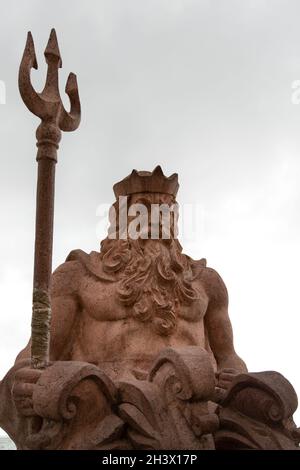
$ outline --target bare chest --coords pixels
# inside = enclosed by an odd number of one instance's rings
[[[119,289],[119,282],[111,282],[100,281],[92,277],[88,276],[82,282],[80,290],[80,299],[82,307],[89,316],[98,321],[108,321],[119,320],[129,318],[134,315],[135,304],[137,301],[127,305],[120,300]],[[179,318],[189,322],[199,322],[205,315],[207,308],[209,299],[201,283],[199,281],[193,285],[196,294],[196,299],[190,302],[178,302],[176,308],[176,314]],[[145,299],[141,298],[140,302],[142,306]]]

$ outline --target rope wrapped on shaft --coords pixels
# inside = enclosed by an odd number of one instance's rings
[[[40,369],[44,368],[48,365],[49,358],[50,325],[51,321],[51,307],[49,294],[45,291],[40,289],[34,289],[33,294],[32,321],[31,325],[32,331],[31,356],[31,364],[33,368]]]

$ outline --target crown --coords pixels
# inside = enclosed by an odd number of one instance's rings
[[[132,173],[119,182],[114,185],[113,188],[116,198],[120,196],[125,196],[136,193],[146,193],[144,192],[169,194],[175,197],[179,188],[178,175],[175,173],[168,177],[165,176],[160,166],[157,166],[152,172],[146,171],[141,171],[133,170]]]

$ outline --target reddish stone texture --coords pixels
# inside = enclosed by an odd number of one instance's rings
[[[36,368],[44,367],[49,359],[49,325],[51,313],[49,294],[52,266],[53,223],[54,211],[55,167],[57,160],[57,152],[61,138],[61,131],[74,131],[79,126],[81,113],[76,76],[72,72],[69,76],[66,85],[66,92],[69,96],[71,107],[70,112],[66,112],[61,99],[58,84],[58,68],[62,67],[62,63],[55,30],[52,29],[48,43],[44,53],[48,67],[45,87],[41,93],[37,93],[31,84],[30,75],[31,68],[37,69],[37,63],[32,35],[28,33],[27,40],[19,71],[19,89],[23,100],[29,110],[41,119],[41,123],[38,127],[36,133],[38,150],[37,154],[38,170],[36,216],[35,251],[33,292],[32,343],[31,350],[32,366]]]
[[[299,433],[292,419],[297,403],[295,392],[287,380],[275,371],[248,375],[246,367],[234,350],[231,324],[228,315],[228,297],[226,287],[217,272],[206,266],[205,260],[195,261],[183,254],[179,242],[174,238],[167,240],[122,240],[118,238],[102,240],[101,251],[87,254],[80,250],[71,252],[66,261],[53,273],[51,294],[52,308],[50,363],[45,370],[30,369],[30,342],[17,358],[16,363],[0,384],[0,423],[20,449],[186,449],[258,448],[297,449]],[[177,175],[172,177],[173,194],[168,189],[168,180],[159,169],[153,173],[135,172],[134,181],[140,176],[148,191],[142,192],[140,179],[138,183],[139,192],[134,192],[133,180],[117,184],[118,192],[130,196],[129,203],[145,200],[172,204],[175,198]],[[164,182],[164,192],[157,192],[157,173]]]
[[[38,134],[40,175],[38,192],[37,237],[35,267],[35,286],[47,292],[51,281],[51,297],[52,318],[50,332],[50,363],[44,356],[44,368],[32,368],[32,345],[30,341],[0,384],[0,425],[9,434],[19,449],[292,449],[298,448],[300,436],[292,417],[297,405],[297,397],[291,384],[278,372],[247,373],[246,365],[234,350],[232,329],[228,313],[228,294],[223,281],[215,270],[206,266],[206,260],[194,260],[184,254],[175,234],[176,222],[174,218],[170,239],[124,238],[119,226],[109,228],[109,235],[115,232],[116,238],[108,237],[101,242],[101,251],[88,254],[80,250],[73,251],[50,278],[54,184],[54,165],[60,130],[72,130],[79,124],[77,87],[70,85],[71,113],[67,117],[58,98],[52,108],[51,97],[57,84],[52,73],[42,94],[35,95],[28,83],[29,68],[36,65],[32,40],[29,35],[21,67],[20,88],[28,108],[39,115],[44,105],[54,119],[49,128],[43,115]],[[137,203],[174,205],[179,185],[177,174],[166,177],[158,166],[153,172],[135,171],[114,186],[115,196],[128,196],[128,206]],[[61,61],[53,32],[45,54],[50,63],[55,62],[56,73]],[[49,199],[42,194],[46,184],[49,189]],[[114,206],[117,216],[121,209],[117,200]],[[46,221],[41,220],[46,211]]]

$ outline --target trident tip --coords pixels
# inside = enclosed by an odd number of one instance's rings
[[[52,28],[46,48],[44,53],[47,62],[52,59],[56,60],[58,63],[58,67],[61,68],[62,66],[62,61],[60,53],[57,39],[56,32],[54,28]]]
[[[37,61],[35,51],[34,43],[32,35],[30,31],[29,31],[27,35],[27,38],[24,52],[24,56],[28,57],[31,63],[31,65],[34,69],[38,69]]]

